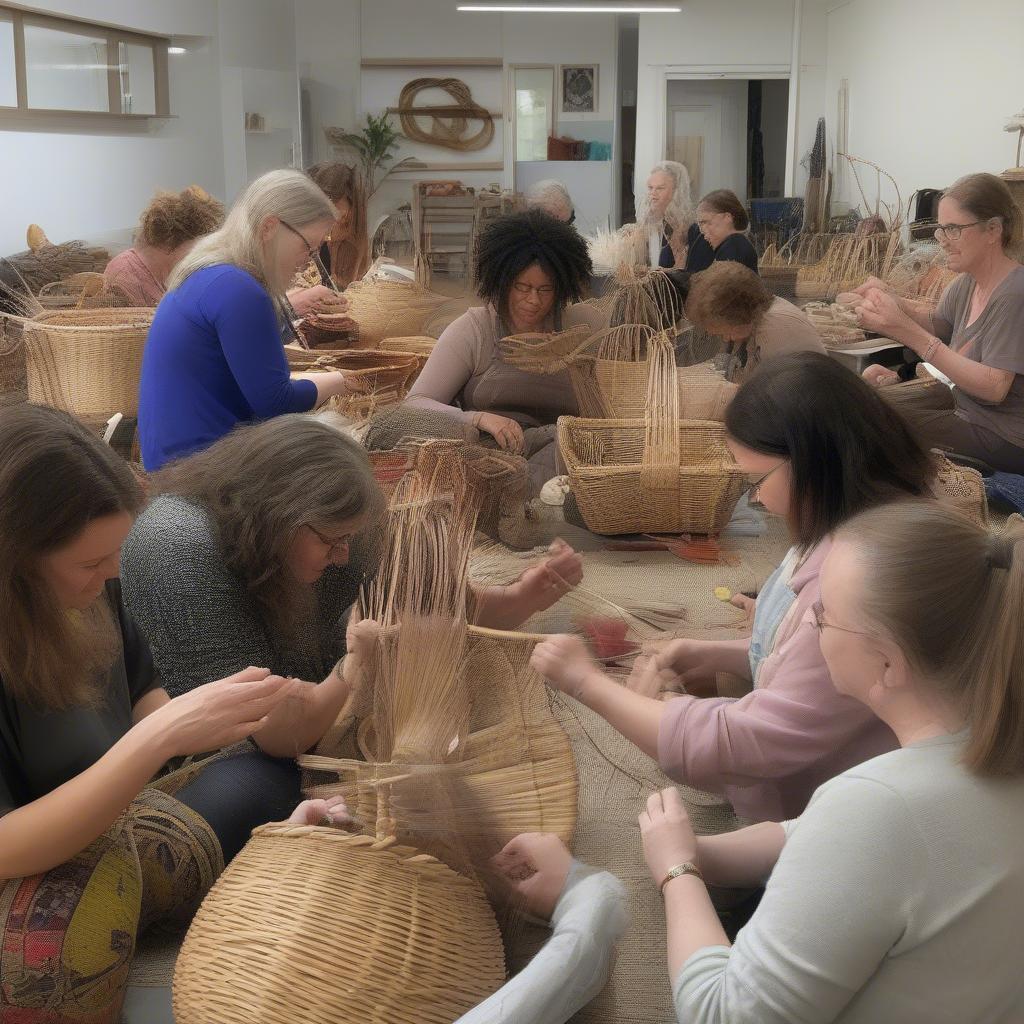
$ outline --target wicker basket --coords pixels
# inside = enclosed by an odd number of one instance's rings
[[[364,394],[395,387],[407,387],[417,376],[425,360],[415,353],[377,350],[328,350],[310,351],[284,346],[291,371],[345,371],[352,389]]]
[[[601,420],[561,417],[558,422],[559,446],[581,514],[589,530],[599,534],[646,533],[687,533],[716,534],[724,528],[747,484],[747,477],[734,463],[725,442],[725,429],[721,423],[706,421],[679,421],[678,426],[680,464],[673,487],[652,487],[647,479],[645,459],[648,423],[640,419]]]
[[[397,351],[414,353],[425,358],[429,357],[437,343],[437,339],[429,336],[409,336],[383,339],[380,343],[380,349],[384,351]]]
[[[335,314],[320,316],[313,314],[302,319],[297,328],[300,335],[311,349],[330,349],[334,350],[345,349],[357,344],[359,337],[358,325],[346,314]]]
[[[952,462],[937,448],[931,452],[937,463],[937,471],[931,486],[932,493],[936,500],[958,511],[967,516],[980,527],[988,528],[989,522],[989,514],[987,496],[982,475],[975,469],[958,465]]]
[[[40,305],[46,310],[83,309],[96,309],[122,307],[127,307],[131,304],[124,292],[119,289],[108,289],[102,273],[82,272],[62,280],[45,285],[39,292],[37,298]]]
[[[121,412],[127,416],[137,416],[139,383],[144,345],[155,310],[148,308],[73,310],[44,313],[25,324],[25,347],[29,401],[52,406],[84,418],[96,418]]]
[[[450,301],[446,297],[433,293],[417,284],[382,280],[364,280],[350,285],[344,294],[349,303],[348,314],[358,323],[359,335],[358,348],[377,348],[383,339],[423,335],[425,325],[441,307]]]
[[[647,362],[627,362],[607,360],[594,360],[593,375],[605,416],[626,419],[643,418],[647,407],[647,393],[649,366]],[[680,367],[676,369],[679,395],[679,414],[681,419],[722,421],[727,407],[738,389],[705,363],[695,367]]]
[[[178,958],[173,987],[173,1014],[178,1024],[289,1024],[315,1021],[336,1024],[449,1024],[498,989],[505,979],[504,953],[497,923],[479,884],[412,848],[320,827],[277,824],[260,827],[213,887],[193,921]]]

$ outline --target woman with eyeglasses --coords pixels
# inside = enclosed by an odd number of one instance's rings
[[[1022,217],[1005,182],[992,174],[972,174],[958,180],[940,199],[936,237],[946,254],[949,268],[960,274],[945,290],[934,313],[928,304],[895,296],[883,282],[873,278],[856,291],[863,298],[857,310],[862,326],[903,343],[921,360],[933,366],[956,386],[951,392],[943,387],[929,389],[911,401],[900,400],[900,408],[927,444],[981,460],[998,470],[1024,474],[1024,269],[1014,256],[1022,241]],[[863,375],[876,386],[896,383],[898,373],[873,365]]]
[[[819,573],[836,531],[855,514],[895,498],[928,494],[934,470],[930,456],[921,448],[900,416],[865,383],[825,354],[799,353],[768,360],[741,386],[726,412],[727,442],[736,462],[751,478],[750,498],[787,522],[793,546],[757,596],[752,636],[736,641],[672,640],[636,670],[625,688],[602,673],[580,640],[560,635],[537,646],[533,666],[556,687],[588,705],[660,764],[667,774],[685,784],[725,796],[743,821],[782,820],[801,813],[819,783],[895,745],[895,736],[860,703],[834,690],[808,612],[819,598]],[[694,693],[707,692],[719,672],[741,677],[753,687],[743,698],[699,697]],[[681,686],[687,692],[665,703],[658,693]]]
[[[175,268],[168,281],[168,293],[158,308],[146,342],[139,394],[139,429],[144,467],[155,472],[168,462],[206,448],[238,424],[309,409],[348,390],[341,372],[309,374],[292,380],[281,340],[282,327],[291,328],[292,311],[284,292],[297,270],[309,263],[337,216],[325,193],[301,171],[279,169],[256,179],[234,204],[222,228],[201,240]]]
[[[484,230],[479,241],[476,265],[477,292],[486,305],[469,309],[443,332],[410,393],[403,408],[441,413],[461,426],[465,439],[474,441],[484,433],[505,450],[524,455],[530,464],[530,480],[535,493],[557,472],[554,425],[559,415],[577,415],[577,402],[567,372],[548,375],[529,374],[512,366],[501,359],[500,342],[509,335],[560,330],[583,322],[596,330],[603,325],[599,312],[579,304],[591,276],[591,263],[586,243],[570,224],[555,218],[540,209],[500,217]]]
[[[690,227],[687,239],[687,255],[685,269],[695,274],[708,269],[715,262],[734,261],[747,267],[756,274],[758,270],[758,256],[746,232],[749,226],[749,216],[738,196],[729,189],[717,189],[705,195],[697,206],[695,223]]]
[[[377,573],[384,502],[365,451],[354,439],[314,416],[286,415],[240,427],[202,452],[172,464],[151,478],[152,503],[138,516],[121,554],[121,576],[126,605],[148,639],[163,685],[171,695],[188,692],[223,666],[269,665],[279,674],[305,681],[291,703],[291,728],[274,736],[274,753],[294,755],[313,746],[335,719],[349,692],[349,684],[334,668],[346,650],[346,619],[363,583]],[[483,626],[512,629],[561,598],[583,576],[579,556],[566,545],[557,545],[548,559],[533,566],[508,587],[471,587],[474,621]]]

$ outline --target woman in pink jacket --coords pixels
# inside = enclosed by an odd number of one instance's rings
[[[897,746],[893,733],[860,703],[835,691],[819,646],[812,610],[819,597],[818,574],[837,528],[859,512],[903,496],[928,494],[934,467],[900,416],[865,383],[824,354],[800,353],[768,360],[738,391],[725,416],[729,446],[738,465],[751,476],[750,500],[787,521],[793,547],[758,595],[751,638],[735,641],[672,641],[647,663],[645,676],[624,687],[602,673],[579,638],[556,636],[536,647],[532,664],[552,685],[591,707],[659,763],[667,774],[682,783],[725,796],[744,821],[784,820],[800,815],[815,788],[842,771]],[[720,671],[749,679],[752,691],[741,698],[700,698],[688,693],[666,703],[652,695],[666,676],[693,689]]]

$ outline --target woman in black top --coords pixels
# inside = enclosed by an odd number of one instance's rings
[[[146,643],[124,610],[117,580],[119,553],[142,497],[127,465],[76,421],[55,410],[23,404],[0,409],[0,690],[0,927],[5,954],[0,1008],[37,1014],[30,1019],[64,1020],[68,1006],[96,1021],[117,1020],[137,931],[156,919],[189,914],[255,825],[288,815],[298,800],[298,770],[253,749],[215,759],[173,796],[149,784],[170,758],[224,748],[256,733],[273,738],[282,703],[296,692],[294,682],[251,667],[172,701],[161,687]]]
[[[746,210],[736,194],[729,190],[719,189],[706,194],[698,204],[696,221],[689,230],[687,258],[685,269],[694,273],[707,269],[715,261],[732,261],[740,263],[757,273],[758,261],[756,252],[748,237],[744,233],[750,224]]]

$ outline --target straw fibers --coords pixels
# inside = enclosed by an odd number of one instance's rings
[[[181,949],[174,981],[173,1008],[177,1024],[272,1024],[448,1024],[487,997],[505,981],[504,956],[497,923],[479,885],[416,849],[326,827],[274,824],[260,827],[217,882],[200,909]]]
[[[390,338],[433,334],[433,330],[425,329],[453,302],[448,297],[432,292],[413,282],[400,282],[392,280],[365,279],[349,285],[344,294],[349,303],[347,314],[358,324],[358,340],[355,347],[377,349],[381,341]],[[467,303],[458,299],[457,312],[448,322],[469,307]]]
[[[72,310],[45,313],[24,323],[24,339],[29,400],[59,408],[82,418],[109,416],[117,411],[132,417],[138,412],[138,390],[144,344],[155,310],[148,308]]]
[[[102,274],[90,272],[84,272],[44,286],[39,292],[37,297],[41,306],[50,310],[81,308],[87,309],[100,308],[127,307],[131,305],[127,295],[119,288],[108,288]]]

